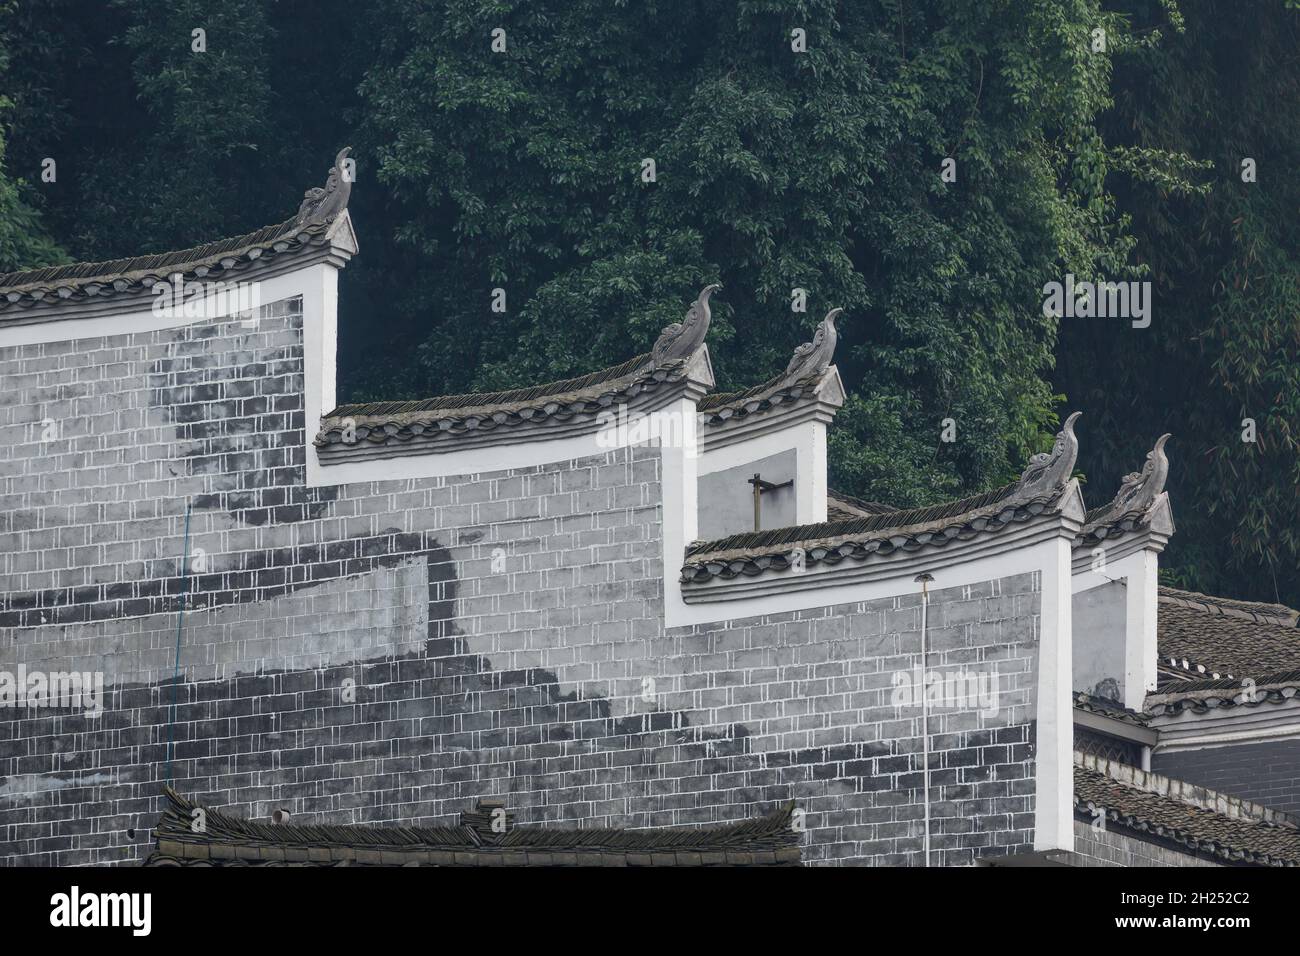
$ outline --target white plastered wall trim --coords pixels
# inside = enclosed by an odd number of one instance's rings
[[[1042,601],[1040,617],[1035,796],[1035,850],[1074,850],[1073,803],[1073,773],[1072,624],[1070,578],[1070,537],[1063,536],[1045,546],[1051,552],[1042,558]]]
[[[929,588],[934,591],[1034,572],[1040,573],[1041,593],[1036,710],[1035,850],[1073,850],[1072,783],[1073,725],[1070,545],[1082,519],[1082,500],[1073,481],[1061,512],[1032,523],[1039,534],[1032,542],[1021,538],[1019,547],[978,554],[954,561],[949,553],[930,552],[925,568],[935,577]],[[670,556],[681,554],[676,544],[689,525],[689,520],[670,537],[669,523],[665,521],[665,628],[720,623],[731,624],[763,616],[918,593],[914,566],[875,580],[838,584],[834,570],[824,576],[821,587],[799,590],[781,590],[739,601],[685,604]],[[678,501],[694,482],[686,469],[671,467],[665,457],[665,513],[669,513],[670,487],[679,486]],[[678,514],[694,515],[693,507]]]
[[[1076,563],[1071,578],[1071,593],[1077,594],[1117,581],[1124,586],[1125,620],[1123,673],[1124,677],[1123,706],[1141,712],[1147,694],[1155,689],[1158,678],[1158,633],[1157,629],[1159,552],[1151,547],[1129,552],[1117,560],[1107,560],[1104,570],[1079,570]]]
[[[321,418],[308,419],[308,486],[417,478],[474,475],[595,457],[632,444],[656,444],[666,451],[675,447],[693,467],[700,454],[696,443],[696,405],[700,396],[714,384],[707,346],[703,346],[693,355],[682,380],[660,391],[653,399],[637,409],[640,414],[655,415],[668,431],[669,441],[633,442],[630,430],[609,429],[595,419],[584,431],[561,438],[545,438],[469,448],[457,449],[454,442],[431,448],[426,452],[405,454],[398,457],[357,458],[322,462],[312,442]]]
[[[826,520],[826,423],[815,418],[787,425],[783,430],[757,433],[743,441],[717,448],[704,448],[698,463],[698,475],[702,476],[755,462],[791,450],[796,453],[796,475],[795,490],[796,524],[818,523]]]

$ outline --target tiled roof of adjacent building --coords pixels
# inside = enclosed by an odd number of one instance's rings
[[[1049,511],[1058,502],[1070,476],[1078,451],[1072,426],[1079,413],[1072,414],[1059,434],[1052,452],[1035,456],[1019,480],[995,490],[931,507],[889,512],[843,520],[739,534],[708,542],[698,542],[689,548],[680,578],[683,584],[700,584],[715,578],[727,579],[784,571],[800,563],[804,568],[824,563],[835,564],[847,559],[861,561],[873,555],[942,547],[956,541],[997,531]]]
[[[347,207],[352,181],[341,172],[350,149],[339,152],[324,187],[308,190],[296,216],[246,234],[203,244],[184,250],[97,262],[81,263],[0,274],[0,321],[20,319],[26,309],[68,301],[86,301],[147,292],[159,281],[168,281],[179,272],[186,282],[197,280],[219,281],[244,271],[255,263],[261,267],[281,257],[295,255],[304,249],[327,244],[331,227]]]
[[[618,365],[583,376],[531,387],[499,392],[444,396],[426,400],[348,404],[335,408],[324,417],[314,443],[321,448],[343,444],[388,445],[449,439],[468,432],[508,428],[515,425],[571,422],[576,418],[587,420],[664,384],[680,380],[684,362],[679,360],[657,369],[650,361],[649,352]]]
[[[1121,828],[1141,837],[1166,841],[1226,864],[1281,866],[1300,866],[1300,830],[1288,815],[1202,788],[1075,752],[1074,805],[1081,818],[1092,819],[1094,809],[1104,813],[1107,829]]]
[[[1073,704],[1075,709],[1090,712],[1138,726],[1146,726],[1150,719],[1150,715],[1127,708],[1117,701],[1082,691],[1075,691],[1073,695]]]
[[[1203,713],[1213,709],[1236,707],[1257,707],[1262,705],[1286,703],[1300,694],[1300,669],[1280,674],[1264,675],[1257,678],[1227,678],[1216,680],[1171,680],[1158,687],[1156,692],[1147,696],[1145,704],[1147,711],[1153,716],[1166,716],[1188,711]]]
[[[612,367],[573,378],[514,390],[446,396],[414,401],[361,403],[339,406],[323,417],[314,444],[324,452],[352,452],[369,448],[413,446],[420,450],[464,436],[470,440],[522,431],[536,438],[538,426],[547,429],[541,437],[555,437],[573,427],[587,428],[602,415],[616,417],[620,406],[627,406],[665,386],[681,382],[697,349],[703,344],[710,320],[709,298],[719,285],[705,287],[690,308],[684,321],[665,327],[651,352],[641,354]]]
[[[257,823],[213,810],[204,810],[204,828],[197,833],[194,826],[196,804],[166,788],[167,805],[156,828],[156,847],[144,865],[362,866],[796,866],[800,864],[799,832],[792,827],[793,801],[765,816],[739,822],[700,827],[639,830],[518,826],[502,810],[500,833],[482,803],[475,812],[463,814],[460,827],[327,826]]]
[[[1300,612],[1286,606],[1234,600],[1162,587],[1158,597],[1158,652],[1161,666],[1168,672],[1196,677],[1221,678],[1240,678],[1300,671]]]

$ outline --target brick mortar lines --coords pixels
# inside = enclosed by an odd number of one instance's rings
[[[361,538],[356,558],[374,561],[264,597],[196,609],[187,617],[176,770],[179,785],[216,805],[261,818],[285,803],[301,818],[339,822],[448,823],[482,793],[505,794],[521,822],[657,826],[741,819],[794,796],[809,816],[804,858],[812,862],[917,863],[920,826],[917,718],[891,707],[885,678],[908,664],[919,645],[915,596],[663,632],[657,455],[635,450],[578,463],[466,478],[367,483],[308,493],[300,487],[301,455],[269,474],[182,468],[174,484],[212,497],[195,515],[195,541],[211,541],[214,561]],[[7,862],[129,862],[144,852],[125,838],[125,826],[151,824],[157,812],[175,617],[163,613],[0,632],[4,660],[20,645],[28,664],[64,653],[102,663],[118,679],[99,725],[69,714],[0,719],[0,858]],[[1023,576],[938,593],[931,614],[938,666],[983,668],[1001,673],[1015,704],[993,722],[968,711],[935,715],[936,857],[966,863],[978,852],[1024,849],[1032,842],[1034,675],[1039,594],[1037,577]],[[167,427],[179,434],[166,461],[225,454],[218,444],[233,437],[272,449],[305,440],[297,382],[280,381],[290,426],[266,433],[267,416],[204,421],[221,403],[151,409],[148,451],[159,455]],[[162,512],[155,500],[138,501],[116,529],[163,534],[125,543],[141,574],[166,566],[180,537],[180,515]],[[42,472],[23,493],[26,508],[43,495],[68,508],[108,486],[122,502],[135,485],[80,487]],[[159,359],[176,361],[190,329],[141,338],[136,364],[145,383]],[[288,348],[300,359],[301,317],[282,309],[294,341],[268,340],[253,358]],[[166,367],[167,381],[195,382],[222,364]],[[304,511],[291,523],[261,498],[282,495]],[[653,713],[640,703],[640,681],[660,681]],[[339,703],[340,683],[349,676],[358,682],[357,704]],[[5,495],[25,480],[0,467]],[[191,351],[220,350],[220,330]],[[0,580],[0,597],[13,596],[12,571]],[[493,548],[504,548],[505,569],[493,570]],[[59,351],[69,366],[83,353]]]

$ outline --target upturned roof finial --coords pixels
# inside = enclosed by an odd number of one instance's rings
[[[671,324],[663,329],[652,349],[652,360],[655,368],[671,361],[690,357],[704,341],[711,317],[709,302],[711,295],[723,287],[716,283],[705,286],[691,306],[683,322]]]
[[[1167,477],[1169,464],[1163,448],[1171,435],[1167,432],[1157,440],[1152,450],[1147,454],[1145,463],[1140,471],[1125,475],[1118,492],[1106,511],[1107,516],[1144,512],[1153,504],[1155,499],[1163,490]]]
[[[334,164],[330,170],[324,187],[315,187],[306,191],[295,220],[298,224],[303,225],[312,222],[327,222],[333,220],[346,209],[350,196],[353,175],[349,170],[345,176],[345,163],[351,151],[351,147],[345,147],[337,154]]]
[[[829,311],[817,328],[812,341],[801,345],[796,349],[783,375],[783,380],[787,383],[792,383],[806,378],[819,376],[826,371],[832,360],[838,337],[834,322],[844,309],[834,308]]]
[[[1077,459],[1078,442],[1073,430],[1074,424],[1082,413],[1077,411],[1070,414],[1057,434],[1052,451],[1034,455],[1019,480],[1015,495],[1019,498],[1028,498],[1046,493],[1063,485],[1070,477]]]

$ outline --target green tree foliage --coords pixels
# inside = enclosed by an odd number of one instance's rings
[[[344,110],[353,103],[357,76],[347,76],[346,33],[321,29],[320,16],[339,17],[348,4],[302,0],[273,4],[260,0],[170,0],[116,0],[104,5],[74,0],[22,3],[10,23],[19,43],[9,79],[17,115],[14,160],[23,168],[38,168],[41,156],[53,156],[59,163],[59,183],[43,187],[48,224],[77,260],[97,260],[179,248],[254,229],[287,216],[306,187],[303,170],[317,170],[344,134]],[[195,51],[195,29],[203,30],[204,51]]]
[[[40,177],[40,165],[29,166],[15,173],[12,164],[7,161],[7,144],[13,124],[14,103],[11,97],[0,93],[0,272],[59,263],[66,260],[65,254],[49,235],[39,213],[39,197],[28,180]],[[10,53],[14,40],[13,21],[15,10],[13,3],[0,3],[0,90],[6,89],[10,71]]]
[[[1049,439],[1063,404],[1087,411],[1080,428],[1090,504],[1105,502],[1163,429],[1175,432],[1171,483],[1180,530],[1166,557],[1178,582],[1249,596],[1297,600],[1296,141],[1296,13],[1279,0],[1251,0],[1249,17],[1221,0],[1122,0],[1104,12],[1096,0],[861,0],[642,0],[380,0],[362,5],[336,0],[47,1],[1,5],[0,40],[11,52],[4,88],[9,180],[0,175],[0,267],[57,259],[41,224],[78,260],[170,249],[249,230],[287,216],[343,144],[356,147],[358,181],[351,203],[362,249],[341,286],[340,397],[399,398],[525,384],[587,371],[643,351],[707,281],[722,281],[710,342],[721,388],[748,386],[777,372],[830,306],[845,307],[838,363],[850,394],[831,434],[832,482],[842,490],[903,505],[921,504],[1009,480]],[[1157,286],[1153,325],[1043,316],[1043,286],[1072,272],[1079,279],[1147,278]],[[59,159],[58,185],[34,183],[43,156]],[[1247,154],[1259,162],[1259,183],[1242,184],[1238,163]],[[1257,419],[1259,444],[1239,442],[1241,418]],[[791,289],[807,289],[808,312],[791,312]],[[493,289],[505,289],[507,311],[492,312]],[[945,418],[955,421],[957,442],[940,441]],[[206,30],[206,52],[192,50],[193,29]]]
[[[1107,181],[1131,220],[1138,258],[1154,288],[1151,328],[1137,331],[1113,320],[1065,320],[1055,385],[1086,410],[1087,430],[1080,461],[1094,481],[1093,499],[1102,500],[1124,473],[1140,467],[1146,450],[1162,430],[1172,432],[1170,487],[1178,529],[1162,562],[1170,581],[1184,586],[1254,599],[1300,603],[1300,253],[1300,68],[1300,14],[1273,0],[1244,4],[1205,0],[1180,0],[1182,30],[1165,27],[1161,38],[1117,61],[1114,109],[1103,118],[1103,133],[1139,164],[1149,148],[1184,152],[1207,162],[1211,169],[1194,176],[1210,188],[1190,193],[1157,176],[1143,183],[1121,174]],[[1139,33],[1160,24],[1163,12],[1154,4],[1134,1],[1127,13]],[[1257,443],[1242,442],[1245,418],[1256,421]],[[1256,182],[1242,182],[1244,158],[1256,160]]]
[[[1041,311],[1040,287],[1065,266],[1081,274],[1122,268],[1129,251],[1112,201],[1103,189],[1104,149],[1094,124],[1108,102],[1110,58],[1089,52],[1091,30],[1110,19],[1090,3],[1025,2],[933,4],[802,2],[475,4],[390,0],[378,26],[377,58],[361,88],[366,108],[361,140],[396,203],[396,235],[420,260],[399,309],[415,316],[427,386],[445,389],[493,388],[575,373],[624,358],[681,315],[697,287],[722,280],[711,341],[721,386],[746,386],[774,374],[830,306],[846,307],[839,361],[852,395],[834,430],[833,479],[844,489],[909,505],[1008,478],[1040,444],[1055,419],[1047,381],[1057,328]],[[808,289],[809,313],[791,313],[791,289]],[[506,289],[508,312],[489,311],[492,288]],[[940,421],[956,420],[959,441],[940,442]],[[807,53],[791,50],[795,29],[806,31]],[[956,182],[941,180],[942,162],[956,160]],[[505,52],[490,49],[493,29],[505,30]],[[645,159],[655,162],[655,182],[641,176]]]

